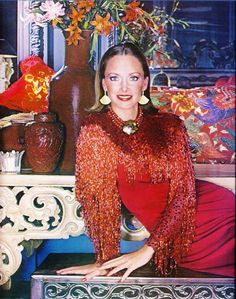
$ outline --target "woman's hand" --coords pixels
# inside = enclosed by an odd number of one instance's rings
[[[101,265],[97,263],[80,266],[76,266],[62,269],[57,271],[57,274],[61,275],[70,274],[79,274],[86,275],[80,280],[84,282],[89,280],[97,276],[111,276],[116,273],[123,269],[127,269],[120,281],[123,282],[130,274],[132,272],[136,269],[144,265],[149,262],[153,255],[154,251],[152,247],[145,245],[143,247],[136,251],[122,256],[109,261]],[[108,269],[113,269],[109,271]]]
[[[154,253],[154,252],[153,248],[147,245],[144,245],[143,247],[136,251],[128,254],[122,255],[122,256],[109,261],[104,263],[99,269],[103,270],[107,270],[113,268],[107,274],[107,276],[110,276],[118,272],[123,269],[127,269],[120,281],[123,282],[130,274],[132,272],[136,269],[144,265],[150,261]]]
[[[66,268],[56,271],[58,275],[73,274],[79,274],[86,275],[80,280],[84,282],[89,280],[96,276],[103,276],[109,271],[100,268],[100,264],[96,263],[92,264],[90,264],[81,266],[77,266]]]

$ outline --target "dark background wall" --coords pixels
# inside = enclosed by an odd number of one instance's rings
[[[217,0],[197,1],[183,0],[185,1],[180,1],[179,8],[175,15],[177,18],[186,20],[189,24],[189,28],[185,29],[180,26],[170,31],[170,36],[178,41],[182,51],[182,57],[185,61],[183,67],[192,68],[204,68],[227,69],[235,69],[235,63],[234,57],[235,47],[235,0]],[[193,58],[193,54],[197,55],[197,59],[194,64],[191,65],[191,59],[186,58]]]
[[[8,40],[12,47],[16,50],[17,50],[17,1],[15,0],[0,0],[0,38],[4,38]]]

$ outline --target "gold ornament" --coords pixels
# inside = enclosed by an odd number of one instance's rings
[[[144,92],[142,92],[142,95],[139,101],[139,104],[144,105],[146,105],[149,101],[149,100],[144,94]]]
[[[111,100],[107,94],[107,91],[105,91],[105,93],[102,98],[99,99],[101,100],[99,100],[102,105],[109,105],[111,102]]]
[[[138,115],[136,119],[134,120],[130,120],[124,121],[117,116],[117,114],[113,111],[111,107],[109,107],[109,109],[108,113],[111,119],[118,128],[122,129],[122,131],[126,134],[131,135],[137,132],[143,119],[143,113],[141,108],[139,108]]]
[[[138,129],[139,127],[137,122],[133,120],[127,120],[129,121],[125,121],[122,128],[122,131],[127,134],[130,135],[134,134]]]

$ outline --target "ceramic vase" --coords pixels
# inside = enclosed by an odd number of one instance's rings
[[[49,110],[57,114],[59,119],[63,124],[65,128],[65,145],[63,151],[61,162],[59,168],[61,173],[73,174],[75,167],[76,142],[83,117],[87,114],[86,108],[91,107],[94,103],[95,96],[94,87],[94,72],[90,66],[89,62],[90,40],[91,31],[87,30],[88,31],[83,31],[82,35],[84,39],[79,41],[78,45],[68,45],[65,39],[65,60],[64,65],[61,70],[54,75],[50,83],[49,90]]]
[[[34,116],[34,122],[29,125],[25,127],[25,148],[27,155],[29,164],[33,172],[40,173],[51,173],[56,170],[56,168],[60,160],[62,149],[64,136],[62,123],[58,122],[54,113],[39,113]]]

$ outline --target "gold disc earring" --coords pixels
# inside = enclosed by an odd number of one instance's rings
[[[111,100],[107,94],[107,91],[105,91],[105,93],[102,98],[100,98],[99,102],[103,105],[107,105],[111,103]]]
[[[139,101],[139,104],[144,105],[145,105],[149,102],[149,98],[148,98],[144,95],[144,91],[143,90],[141,97]]]

